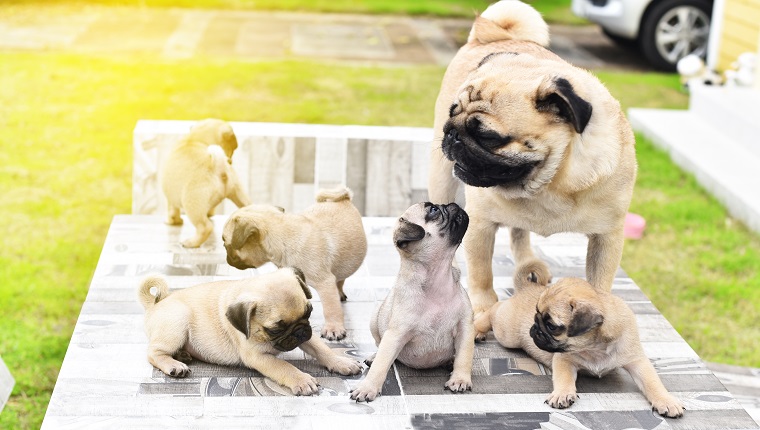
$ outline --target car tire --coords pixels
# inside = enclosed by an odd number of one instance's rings
[[[639,42],[642,53],[649,62],[657,68],[666,71],[675,71],[678,60],[689,54],[696,54],[705,59],[706,55],[712,9],[712,2],[708,0],[665,0],[654,5],[644,16],[642,20]]]

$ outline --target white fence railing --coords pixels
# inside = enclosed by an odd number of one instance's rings
[[[253,202],[278,205],[290,211],[299,211],[314,203],[316,189],[345,184],[354,191],[354,203],[364,216],[398,216],[413,203],[427,199],[427,176],[430,145],[433,135],[431,128],[235,122],[230,122],[235,132],[239,146],[233,157],[233,166]],[[140,120],[134,131],[133,196],[132,213],[137,214],[166,214],[165,199],[159,185],[160,166],[174,143],[186,133],[195,121]],[[231,202],[226,201],[217,208],[217,213],[231,213],[236,208]]]

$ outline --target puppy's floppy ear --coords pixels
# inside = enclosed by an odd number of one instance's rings
[[[570,337],[578,336],[583,334],[602,324],[604,320],[602,313],[595,307],[585,302],[573,300],[570,303],[572,311],[572,319],[568,326],[567,336]]]
[[[260,240],[260,232],[256,225],[250,222],[247,222],[239,217],[236,217],[230,221],[234,223],[234,227],[230,244],[235,249],[239,249],[253,236],[257,241]]]
[[[226,312],[226,316],[231,325],[241,332],[246,335],[246,339],[250,337],[250,318],[254,315],[256,307],[256,302],[251,301],[239,302],[229,306]]]
[[[292,269],[298,280],[300,285],[304,292],[307,298],[308,299],[312,299],[312,295],[306,283],[305,277],[304,273],[298,268],[294,267]]]
[[[563,120],[572,124],[577,133],[582,133],[590,120],[592,113],[592,105],[578,95],[573,88],[569,81],[563,78],[556,77],[545,81],[539,86],[536,97],[536,107],[539,111],[553,113]]]
[[[410,242],[422,240],[425,236],[425,232],[424,228],[416,224],[410,222],[403,218],[400,218],[400,226],[394,233],[394,242],[398,248],[405,249]]]

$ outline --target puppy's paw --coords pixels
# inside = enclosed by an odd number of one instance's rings
[[[185,378],[192,372],[186,364],[179,361],[175,361],[175,362],[171,364],[165,369],[160,369],[169,376],[179,378]]]
[[[330,323],[325,323],[321,331],[321,337],[331,341],[344,339],[346,336],[346,330],[342,325]]]
[[[317,381],[314,377],[306,373],[302,373],[294,378],[294,382],[289,387],[293,394],[297,396],[317,394],[319,389]]]
[[[376,354],[372,354],[372,355],[368,357],[364,360],[364,364],[368,366],[369,367],[371,367],[374,360],[376,356]]]
[[[569,407],[577,401],[578,397],[576,392],[560,393],[554,390],[546,400],[545,403],[549,405],[550,407],[558,409],[564,409]]]
[[[471,379],[469,375],[461,375],[463,376],[452,375],[450,379],[446,383],[444,387],[455,393],[469,391],[472,389],[472,384]]]
[[[473,339],[477,342],[481,342],[485,341],[487,337],[487,333],[476,332],[475,335],[475,339]]]
[[[381,391],[381,387],[373,387],[365,380],[354,389],[350,391],[350,398],[358,402],[368,402],[372,401],[379,395]]]
[[[342,375],[355,375],[361,373],[363,370],[361,363],[347,357],[336,356],[334,360],[329,364],[331,365],[327,367],[329,371],[334,373],[338,373]]]
[[[177,352],[173,358],[183,363],[188,364],[192,362],[193,358],[190,354],[190,353],[184,350],[179,350],[181,351]]]
[[[199,242],[193,238],[191,238],[180,242],[181,245],[186,248],[196,248],[200,247],[201,243],[202,242]]]
[[[661,415],[666,417],[673,418],[679,418],[683,416],[685,409],[683,405],[679,400],[672,396],[666,396],[668,397],[663,397],[652,402],[652,409]]]

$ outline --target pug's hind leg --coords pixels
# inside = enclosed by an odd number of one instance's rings
[[[343,289],[344,284],[345,280],[339,280],[341,281],[337,281],[337,286],[339,293],[341,302],[345,302],[347,299],[347,297]]]
[[[525,261],[536,258],[531,246],[530,231],[518,228],[510,228],[510,247],[516,266]]]
[[[183,221],[180,215],[180,208],[169,204],[167,206],[167,215],[166,224],[171,225],[182,225]]]
[[[176,318],[177,315],[183,315],[181,308],[178,312],[165,312],[161,314],[154,314],[148,325],[154,329],[148,332],[149,342],[147,350],[148,360],[151,364],[169,376],[180,378],[186,377],[190,372],[189,367],[184,363],[174,358],[179,355],[187,340],[188,333],[183,330],[173,330],[169,327],[187,326],[187,324],[182,324],[182,320],[187,320],[187,318]]]
[[[328,340],[340,340],[346,337],[346,331],[344,325],[344,315],[339,294],[336,285],[336,279],[331,273],[330,276],[320,281],[315,282],[313,286],[317,291],[322,302],[325,322],[321,331],[321,336]]]

